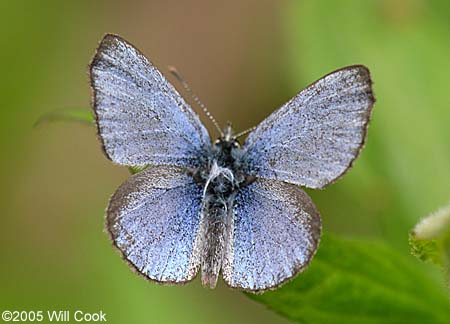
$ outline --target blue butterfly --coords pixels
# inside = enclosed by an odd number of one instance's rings
[[[340,178],[351,166],[363,146],[374,100],[369,70],[361,65],[349,66],[333,72],[315,82],[273,113],[253,130],[241,147],[230,126],[226,127],[219,138],[213,143],[199,118],[175,89],[141,52],[117,35],[106,35],[101,42],[90,66],[90,75],[93,92],[93,104],[99,136],[107,157],[117,164],[129,166],[149,166],[122,184],[110,199],[106,217],[107,228],[115,245],[130,265],[147,278],[162,283],[180,284],[193,280],[200,270],[203,285],[215,288],[220,272],[229,287],[255,292],[276,288],[306,268],[317,250],[321,232],[320,214],[309,196],[299,187],[322,188]]]

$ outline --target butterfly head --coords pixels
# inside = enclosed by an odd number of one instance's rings
[[[221,136],[213,143],[217,146],[228,149],[237,148],[241,147],[240,146],[240,145],[230,123],[227,124],[227,125],[221,133]]]

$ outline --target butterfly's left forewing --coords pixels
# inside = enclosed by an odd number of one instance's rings
[[[170,166],[157,166],[148,168],[133,176],[120,186],[111,199],[107,212],[107,228],[115,245],[121,252],[123,256],[132,266],[149,279],[164,283],[182,283],[192,280],[198,272],[200,262],[199,233],[202,199],[202,190],[182,168]]]
[[[239,190],[234,201],[231,231],[226,247],[222,271],[225,282],[231,287],[256,292],[272,289],[277,287],[303,270],[310,262],[317,249],[321,231],[321,223],[319,214],[315,206],[307,194],[297,186],[277,181],[257,178],[253,183]]]

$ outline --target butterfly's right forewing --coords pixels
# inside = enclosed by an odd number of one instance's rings
[[[197,116],[174,88],[162,75],[138,50],[118,36],[106,35],[100,44],[90,66],[90,75],[93,92],[93,106],[99,133],[106,155],[113,161],[119,164],[135,166],[150,165],[175,165],[185,167],[197,166],[209,151],[210,147],[209,135]]]

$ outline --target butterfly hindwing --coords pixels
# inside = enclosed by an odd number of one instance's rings
[[[202,190],[182,168],[167,166],[157,166],[148,168],[133,176],[120,186],[111,199],[107,212],[107,227],[115,245],[121,252],[124,258],[135,268],[149,279],[164,283],[182,283],[192,280],[198,272],[200,261],[199,233],[202,199]]]
[[[112,35],[106,35],[100,44],[90,66],[90,75],[93,92],[93,104],[98,130],[106,155],[113,161],[119,164],[135,166],[144,165],[172,165],[192,167],[198,165],[210,148],[210,142],[209,135],[197,116],[174,88],[140,51],[118,36]]]
[[[301,92],[262,122],[248,137],[243,146],[244,153],[242,159],[247,165],[247,173],[269,179],[276,179],[311,188],[321,188],[334,181],[344,174],[358,155],[364,143],[368,124],[374,99],[371,87],[372,83],[368,69],[360,65],[355,65],[338,70],[320,79]]]
[[[309,196],[299,187],[294,185],[272,180],[257,178],[253,183],[239,190],[234,201],[231,233],[226,247],[222,271],[225,282],[231,287],[257,292],[275,288],[304,269],[309,263],[317,249],[321,231],[321,221],[318,211]]]

